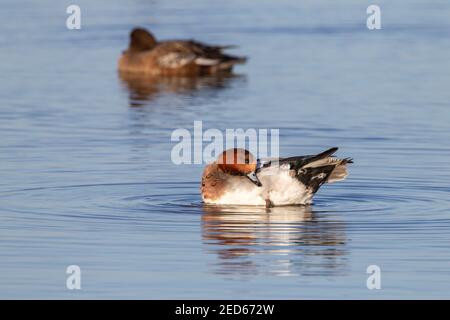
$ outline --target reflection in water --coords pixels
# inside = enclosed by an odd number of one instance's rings
[[[266,273],[283,276],[288,275],[332,275],[342,273],[345,266],[346,244],[345,229],[342,222],[329,220],[319,216],[312,211],[310,206],[300,206],[278,207],[268,209],[256,207],[228,207],[204,206],[203,223],[203,239],[209,251],[218,255],[219,261],[213,272],[225,274],[247,274]]]
[[[130,107],[138,107],[143,105],[156,98],[160,95],[165,93],[174,94],[189,94],[198,90],[213,89],[221,89],[226,87],[229,80],[239,77],[231,74],[203,77],[196,77],[156,76],[141,74],[134,74],[119,72],[119,76],[122,82],[129,92],[129,101]]]

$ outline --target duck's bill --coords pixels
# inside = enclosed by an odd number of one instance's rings
[[[247,178],[257,186],[260,187],[262,186],[262,184],[258,178],[255,172],[253,172],[251,173],[246,175]]]
[[[272,162],[270,159],[257,159],[256,170],[255,168],[255,173],[257,173],[263,168],[265,168],[271,166]]]

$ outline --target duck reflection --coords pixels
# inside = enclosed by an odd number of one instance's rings
[[[180,94],[189,95],[196,92],[203,93],[207,90],[219,90],[227,87],[231,80],[240,77],[236,75],[228,74],[212,76],[194,77],[166,76],[157,76],[119,72],[119,77],[122,83],[128,92],[129,103],[130,107],[138,107],[146,104],[164,94]]]
[[[288,275],[335,275],[344,272],[346,257],[346,240],[343,222],[328,220],[319,216],[313,212],[310,206],[298,206],[267,208],[249,207],[230,207],[204,206],[202,219],[203,225],[203,239],[208,251],[217,254],[219,261],[214,267],[214,272],[224,274],[245,274],[266,273],[283,276]]]

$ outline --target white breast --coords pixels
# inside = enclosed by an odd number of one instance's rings
[[[286,205],[301,205],[311,203],[312,195],[296,178],[291,176],[288,168],[278,167],[269,167],[261,170],[258,175],[263,187],[256,186],[245,177],[235,176],[230,179],[229,188],[220,198],[209,203],[225,205],[266,205],[266,199],[269,199],[275,206]]]

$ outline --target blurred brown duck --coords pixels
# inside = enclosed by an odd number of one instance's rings
[[[153,35],[147,30],[142,28],[136,28],[131,31],[129,48],[124,52],[119,60],[118,67],[120,72],[138,73],[167,76],[188,76],[211,75],[225,73],[230,73],[234,64],[245,63],[246,57],[238,57],[224,54],[223,50],[232,46],[213,46],[205,44],[192,40],[183,40],[157,41]]]

